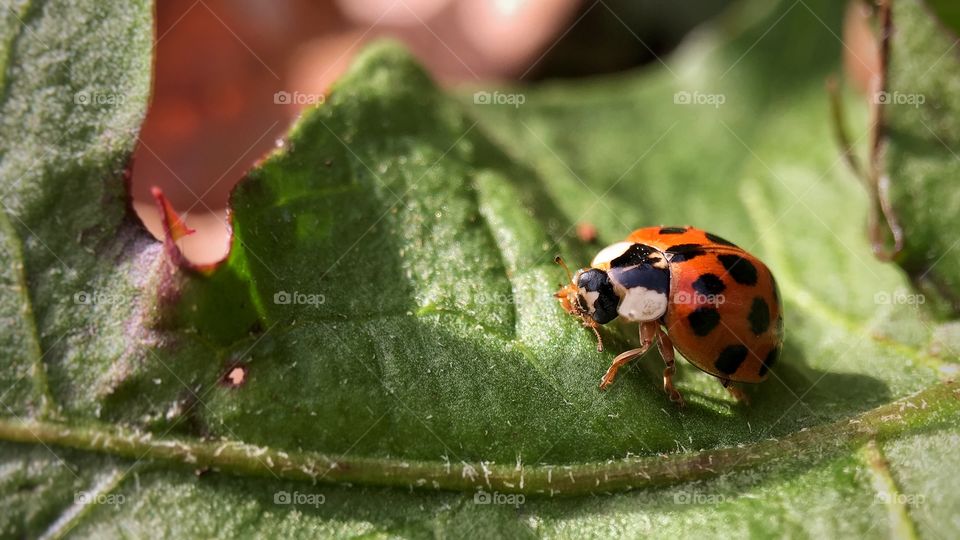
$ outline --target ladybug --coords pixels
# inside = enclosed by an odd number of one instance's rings
[[[663,388],[673,402],[683,405],[684,401],[672,382],[675,371],[674,348],[699,369],[717,378],[737,401],[746,401],[746,395],[733,382],[756,383],[764,381],[780,355],[783,342],[783,319],[778,289],[772,273],[759,259],[721,237],[693,227],[660,227],[635,229],[624,241],[610,245],[597,253],[590,266],[571,274],[559,256],[556,261],[567,270],[571,282],[555,294],[566,311],[580,318],[585,326],[593,329],[598,341],[598,351],[602,351],[602,342],[597,327],[617,319],[639,323],[640,346],[617,355],[600,382],[601,391],[611,386],[621,366],[644,354],[655,342],[666,365],[663,375]]]

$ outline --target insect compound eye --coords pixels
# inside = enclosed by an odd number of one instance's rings
[[[604,324],[616,318],[619,299],[606,272],[595,269],[588,269],[578,276],[577,285],[582,292],[577,299],[585,310],[598,324]]]
[[[585,270],[580,270],[575,276],[576,285],[580,288],[587,290],[589,292],[595,292],[597,288],[603,281],[607,280],[606,273],[600,270],[592,269]]]

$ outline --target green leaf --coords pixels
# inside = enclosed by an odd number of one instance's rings
[[[4,81],[2,166],[5,191],[0,310],[11,323],[0,344],[9,359],[0,371],[7,411],[0,416],[2,535],[255,536],[599,536],[911,534],[952,536],[957,496],[938,471],[952,470],[959,402],[955,386],[941,380],[954,366],[957,329],[900,300],[909,282],[894,266],[876,262],[861,230],[868,204],[832,144],[823,78],[838,67],[841,7],[825,2],[743,5],[695,36],[664,65],[601,80],[498,90],[519,106],[484,104],[440,92],[407,53],[392,44],[375,45],[361,56],[324,104],[301,117],[284,145],[248,174],[232,197],[233,242],[228,260],[209,272],[181,265],[174,245],[151,242],[129,216],[121,178],[145,104],[149,65],[149,8],[98,3],[70,8],[36,3],[20,9],[23,24],[6,20]],[[605,394],[596,387],[612,356],[636,341],[636,328],[605,328],[606,353],[598,354],[591,334],[563,312],[551,295],[564,275],[551,261],[558,252],[583,265],[597,248],[576,241],[571,229],[581,220],[594,223],[603,242],[617,241],[633,228],[653,224],[696,224],[737,242],[767,261],[780,282],[787,316],[787,347],[772,379],[750,390],[752,406],[735,406],[717,382],[684,363],[677,382],[689,405],[677,410],[660,389],[661,360],[652,353],[632,365]],[[128,97],[122,106],[82,108],[70,100],[28,108],[31,99],[73,86],[81,75],[90,89],[109,81]],[[59,73],[50,61],[65,55],[79,72]]]
[[[940,22],[955,32],[960,31],[960,6],[947,0],[928,0],[927,5],[937,16]]]
[[[890,181],[890,203],[901,221],[905,237],[905,249],[898,261],[923,291],[954,314],[960,311],[960,253],[956,236],[950,233],[953,223],[952,217],[960,207],[960,196],[954,188],[953,181],[960,172],[960,149],[956,146],[960,137],[960,53],[957,49],[957,27],[935,17],[917,0],[893,3],[892,22],[896,30],[891,36],[887,95],[890,101],[882,107],[886,121],[883,131],[884,165]],[[937,11],[946,18],[950,10],[944,6]]]
[[[98,380],[119,376],[123,366],[132,362],[131,340],[143,331],[135,318],[142,317],[140,301],[133,301],[142,290],[141,269],[158,250],[128,209],[124,174],[146,106],[149,85],[152,15],[149,3],[106,3],[90,1],[66,8],[54,2],[17,2],[3,6],[2,89],[0,107],[0,171],[3,211],[0,217],[3,295],[2,312],[10,330],[3,337],[5,406],[10,414],[49,416],[83,402],[87,412],[98,408]]]

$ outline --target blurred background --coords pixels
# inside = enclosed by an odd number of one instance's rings
[[[151,185],[160,187],[196,233],[179,241],[186,256],[199,263],[220,260],[227,251],[226,207],[231,189],[258,159],[275,146],[303,107],[322,100],[325,92],[369,41],[389,36],[404,42],[439,83],[447,87],[534,83],[549,79],[594,77],[643,66],[672,51],[698,24],[722,12],[729,0],[329,0],[167,0],[157,3],[157,19],[154,94],[134,157],[133,189],[134,207],[154,235],[161,237],[159,215],[149,194]],[[864,2],[851,1],[845,39],[860,58],[872,57],[872,38]],[[870,74],[859,61],[846,63],[860,71],[851,75],[866,87]]]

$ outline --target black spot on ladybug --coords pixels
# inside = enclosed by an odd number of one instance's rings
[[[738,247],[733,243],[721,237],[708,232],[706,232],[705,235],[707,239],[715,243],[728,246],[734,247]]]
[[[747,356],[748,352],[747,346],[737,344],[728,346],[721,351],[714,364],[718,371],[726,375],[730,375],[736,372]]]
[[[723,292],[727,288],[720,277],[710,273],[704,273],[691,284],[698,294],[709,296],[714,296]]]
[[[611,268],[621,268],[630,267],[646,263],[651,265],[653,261],[650,257],[655,254],[659,255],[655,249],[644,244],[634,243],[621,255],[611,260],[610,264]]]
[[[721,316],[717,309],[710,307],[700,307],[689,314],[687,318],[694,333],[698,336],[706,336],[719,324]]]
[[[658,232],[663,235],[680,234],[686,233],[687,229],[683,227],[662,227]]]
[[[768,330],[770,323],[770,316],[768,304],[762,297],[756,297],[753,301],[748,315],[748,319],[752,332],[756,335],[760,335]]]
[[[777,346],[769,352],[763,361],[761,366],[758,372],[761,377],[765,376],[768,371],[775,365],[779,358],[781,348]]]
[[[718,255],[718,259],[724,267],[729,275],[739,284],[751,286],[757,284],[757,270],[749,261],[735,254],[724,254]]]
[[[679,244],[666,249],[666,252],[669,256],[670,262],[675,263],[688,261],[696,257],[701,256],[706,254],[701,245],[697,244]]]

